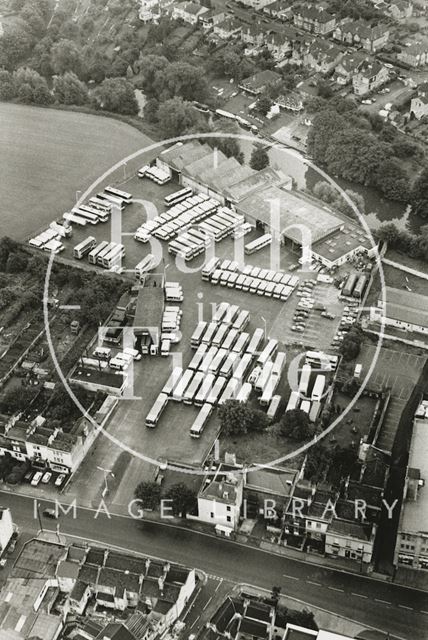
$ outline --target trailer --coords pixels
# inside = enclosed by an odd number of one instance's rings
[[[342,289],[342,295],[346,297],[348,297],[352,295],[355,286],[357,282],[358,278],[357,274],[351,274],[347,279]]]

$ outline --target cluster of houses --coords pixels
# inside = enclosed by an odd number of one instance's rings
[[[162,636],[175,622],[183,612],[196,588],[197,578],[195,570],[161,561],[156,561],[100,548],[34,539],[24,545],[11,573],[0,593],[0,605],[2,612],[0,623],[0,636],[20,640],[39,638],[46,640],[55,640],[66,627],[70,615],[76,628],[76,636],[88,640],[122,638],[129,640],[150,640]]]
[[[388,464],[384,455],[368,444],[362,444],[360,448],[358,472],[344,480],[339,490],[324,482],[314,483],[304,479],[305,460],[292,468],[269,468],[244,470],[230,459],[214,465],[208,469],[197,496],[197,512],[188,518],[211,524],[219,536],[232,537],[241,533],[251,535],[252,527],[262,517],[266,527],[265,539],[278,545],[344,559],[358,565],[361,569],[368,570],[372,562],[374,545],[381,512],[384,488],[388,477]]]

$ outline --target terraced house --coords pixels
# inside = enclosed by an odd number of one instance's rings
[[[372,53],[382,50],[388,42],[390,37],[390,31],[388,26],[383,24],[371,25],[362,19],[357,21],[347,22],[337,25],[333,33],[333,38],[338,41],[342,42],[349,45],[361,46],[365,51]]]
[[[295,26],[311,33],[322,35],[327,35],[333,32],[337,19],[322,7],[314,5],[302,5],[296,8],[293,18]]]

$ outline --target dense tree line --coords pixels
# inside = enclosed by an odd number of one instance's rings
[[[384,196],[390,199],[406,202],[411,198],[409,171],[403,166],[402,158],[412,156],[420,160],[422,152],[419,146],[404,140],[394,127],[377,116],[365,115],[357,111],[357,105],[351,101],[337,98],[328,101],[317,98],[309,101],[308,110],[316,114],[308,138],[308,151],[316,163],[326,166],[330,174],[350,181],[379,189]]]
[[[422,260],[428,262],[428,224],[421,227],[418,235],[409,232],[405,230],[399,230],[394,223],[385,223],[378,228],[374,233],[376,238],[380,241],[387,243],[389,248],[394,249],[413,258]]]

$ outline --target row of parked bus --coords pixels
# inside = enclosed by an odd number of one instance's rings
[[[94,265],[98,265],[106,269],[117,269],[120,265],[122,258],[125,257],[125,249],[124,245],[114,242],[103,241],[97,245],[97,241],[94,236],[89,236],[73,248],[73,257],[79,260],[87,255],[89,263]]]
[[[215,213],[211,216],[207,218],[196,227],[191,227],[185,232],[177,236],[174,240],[169,243],[169,253],[180,256],[186,261],[190,260],[204,252],[212,241],[217,242],[222,240],[233,233],[236,228],[241,226],[244,222],[245,217],[226,207],[222,207]]]
[[[57,254],[64,250],[64,246],[60,239],[68,237],[73,233],[71,227],[53,222],[48,229],[42,232],[29,240],[29,245],[35,248],[52,253]]]
[[[285,301],[289,298],[299,281],[297,277],[285,273],[267,269],[261,269],[257,267],[246,266],[240,271],[237,263],[227,260],[223,261],[220,265],[220,259],[213,259],[202,269],[202,279],[210,281],[214,285],[218,284],[256,294],[271,297]]]
[[[137,174],[139,178],[147,178],[160,185],[163,185],[169,182],[172,178],[171,173],[164,170],[156,166],[145,165],[138,170]]]
[[[286,353],[278,351],[274,357],[268,359],[264,364],[256,366],[252,372],[249,381],[253,386],[254,390],[259,394],[259,401],[262,406],[266,406],[270,405],[280,381],[280,379],[286,363]]]
[[[136,231],[134,238],[143,243],[148,242],[151,236],[155,237],[159,240],[166,241],[170,240],[190,226],[199,222],[216,211],[219,203],[205,194],[201,194],[193,196],[190,189],[190,194],[181,202],[173,206],[167,211],[143,223]]]
[[[96,196],[90,198],[87,204],[82,204],[72,208],[71,211],[63,214],[63,219],[70,223],[74,223],[80,226],[84,226],[88,223],[94,225],[100,222],[108,222],[113,205],[121,211],[128,205],[132,203],[132,194],[121,190],[111,186],[106,186],[103,192],[98,193]]]

